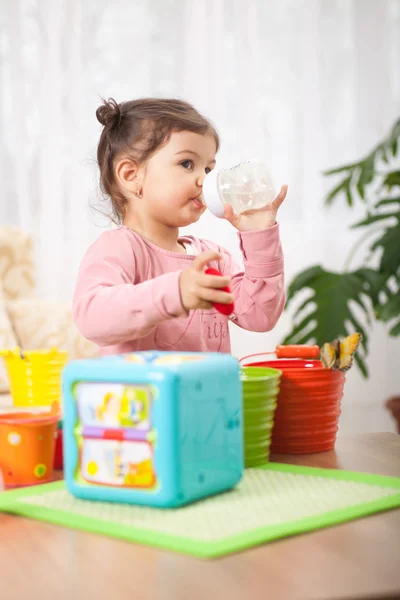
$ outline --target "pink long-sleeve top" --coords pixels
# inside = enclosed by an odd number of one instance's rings
[[[103,233],[87,250],[79,270],[73,302],[73,312],[75,321],[83,336],[101,346],[101,354],[117,354],[142,350],[230,352],[229,318],[214,309],[186,311],[182,304],[179,283],[181,271],[190,266],[196,255],[204,251],[216,251],[222,254],[221,260],[209,264],[231,278],[231,289],[235,299],[235,309],[230,318],[239,326],[250,331],[265,332],[273,328],[282,312],[285,303],[283,261],[278,224],[267,229],[238,233],[244,261],[244,269],[236,264],[227,250],[211,242],[191,237],[179,238],[185,247],[191,247],[192,251],[185,254],[169,252],[144,239],[125,226]]]

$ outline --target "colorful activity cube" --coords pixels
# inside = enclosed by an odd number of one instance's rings
[[[242,390],[238,360],[227,354],[207,353],[139,352],[130,354],[71,362],[65,367],[63,376],[64,418],[64,469],[67,488],[75,496],[86,499],[147,505],[162,507],[176,507],[230,489],[238,483],[244,473]]]

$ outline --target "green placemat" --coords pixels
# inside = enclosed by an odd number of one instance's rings
[[[0,493],[0,510],[18,514],[57,524],[203,557],[215,557],[281,538],[321,528],[400,506],[400,478],[387,477],[340,471],[270,463],[262,467],[246,470],[244,479],[234,490],[179,509],[158,509],[136,506],[79,500],[70,495],[66,490],[64,481]]]

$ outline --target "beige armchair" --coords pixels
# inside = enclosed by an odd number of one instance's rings
[[[12,348],[19,346],[26,350],[55,347],[68,351],[69,359],[97,356],[98,347],[81,336],[72,319],[71,307],[68,303],[39,297],[36,288],[36,277],[31,237],[17,228],[0,228],[0,348]],[[0,358],[0,394],[8,394],[9,390],[8,380],[4,362]],[[0,405],[5,403],[5,395],[0,399]]]

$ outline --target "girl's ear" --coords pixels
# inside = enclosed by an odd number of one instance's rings
[[[125,157],[119,160],[116,165],[115,169],[115,173],[116,179],[120,186],[124,189],[136,195],[141,191],[141,171],[136,162],[129,158]]]

